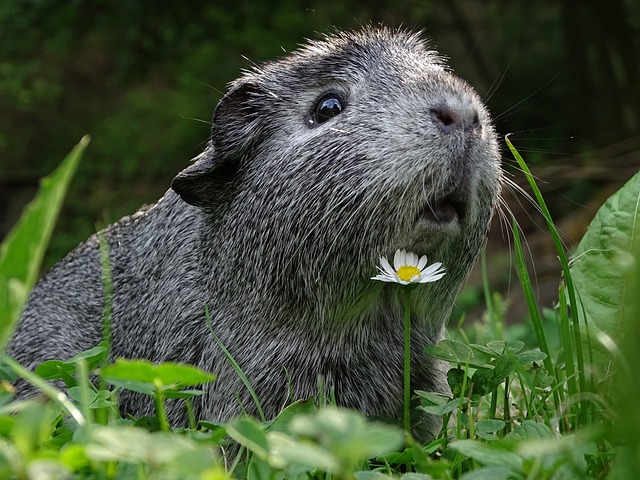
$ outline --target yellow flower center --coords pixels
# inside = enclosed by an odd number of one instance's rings
[[[420,270],[414,266],[404,265],[397,270],[397,274],[400,279],[404,281],[409,281],[416,275],[420,275]]]

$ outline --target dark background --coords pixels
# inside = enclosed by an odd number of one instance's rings
[[[48,267],[96,229],[96,223],[111,222],[164,194],[173,176],[198,154],[207,140],[213,110],[229,82],[251,65],[282,55],[304,41],[337,28],[354,28],[369,22],[424,30],[455,71],[477,89],[493,114],[500,135],[509,134],[540,180],[569,247],[581,236],[596,208],[640,167],[640,1],[465,0],[322,1],[199,1],[163,2],[139,0],[1,0],[0,5],[0,238],[7,232],[37,188],[38,178],[49,173],[87,132],[93,139],[72,185],[45,263]],[[529,203],[508,193],[504,195],[525,231],[542,287],[547,263],[554,291],[559,277],[553,254]],[[511,284],[509,243],[497,226],[490,242],[491,261],[504,267],[494,282],[498,289]],[[505,148],[504,167],[516,182],[525,184]]]

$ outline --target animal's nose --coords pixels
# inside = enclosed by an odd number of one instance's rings
[[[446,102],[430,109],[430,115],[435,125],[444,133],[448,134],[460,129],[476,129],[480,128],[480,122],[478,113],[475,107],[470,102],[459,99],[451,99]]]

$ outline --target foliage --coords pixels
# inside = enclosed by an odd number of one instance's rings
[[[417,390],[418,409],[444,417],[444,428],[431,443],[420,445],[398,426],[378,423],[355,411],[317,404],[312,399],[291,404],[274,419],[262,421],[240,416],[222,424],[191,418],[189,428],[170,427],[163,410],[166,398],[183,398],[189,410],[189,399],[203,392],[194,388],[216,378],[191,366],[124,360],[108,363],[109,335],[98,346],[67,361],[47,361],[31,373],[4,355],[4,367],[38,386],[51,401],[15,401],[6,381],[0,387],[0,477],[23,479],[48,478],[149,478],[156,479],[295,478],[384,479],[426,480],[432,478],[488,479],[563,478],[632,478],[639,473],[634,456],[640,452],[637,430],[640,424],[635,402],[639,395],[632,369],[638,360],[638,302],[636,296],[640,282],[640,250],[637,237],[640,174],[636,176],[601,208],[572,262],[570,276],[576,283],[561,283],[557,310],[540,314],[536,302],[530,302],[533,334],[522,341],[504,322],[499,298],[486,295],[491,304],[483,325],[451,332],[451,337],[425,348],[428,353],[453,364],[448,373],[451,397]],[[41,251],[48,237],[40,233],[44,225],[27,218],[56,210],[69,178],[63,174],[52,184],[43,186],[43,195],[53,195],[58,201],[36,202],[11,238],[34,238],[33,251]],[[156,419],[121,418],[117,405],[117,393],[126,388],[155,398]],[[23,271],[35,271],[42,255],[20,256],[24,246],[10,239],[2,246],[4,258],[26,263],[21,270],[2,262],[1,276],[7,280]],[[601,389],[593,379],[597,369],[581,372],[582,365],[599,367],[608,351],[612,378],[608,389]],[[531,283],[523,261],[518,229],[514,224],[517,264],[523,290],[531,290]],[[566,308],[568,289],[579,299],[580,310]],[[7,308],[0,318],[7,332],[15,314]],[[66,395],[44,379],[61,381],[66,387]],[[538,200],[553,232],[553,224],[540,196]],[[592,289],[593,284],[606,282],[617,287]],[[596,358],[595,339],[606,347]],[[558,348],[552,348],[551,330],[555,328]],[[583,320],[574,322],[577,312]]]
[[[81,142],[67,157],[52,175],[42,180],[39,194],[28,207],[19,224],[8,236],[0,248],[0,349],[4,347],[11,333],[13,325],[17,322],[28,294],[38,278],[40,266],[68,186],[86,146],[90,140],[85,136]]]
[[[625,335],[629,325],[636,320],[633,304],[638,301],[637,296],[638,291],[633,288],[636,255],[640,250],[640,173],[638,173],[618,192],[609,198],[592,221],[589,229],[577,248],[574,257],[571,273],[576,283],[576,290],[580,292],[579,307],[584,314],[584,328],[589,328],[591,345],[591,352],[594,356],[591,375],[603,384],[603,392],[608,394],[608,385],[611,379],[612,361],[616,362],[617,350],[617,342]]]

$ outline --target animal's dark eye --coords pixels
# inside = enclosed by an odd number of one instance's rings
[[[342,111],[343,107],[341,100],[334,95],[329,95],[322,98],[318,103],[312,116],[312,122],[318,124],[323,123],[338,115]]]

